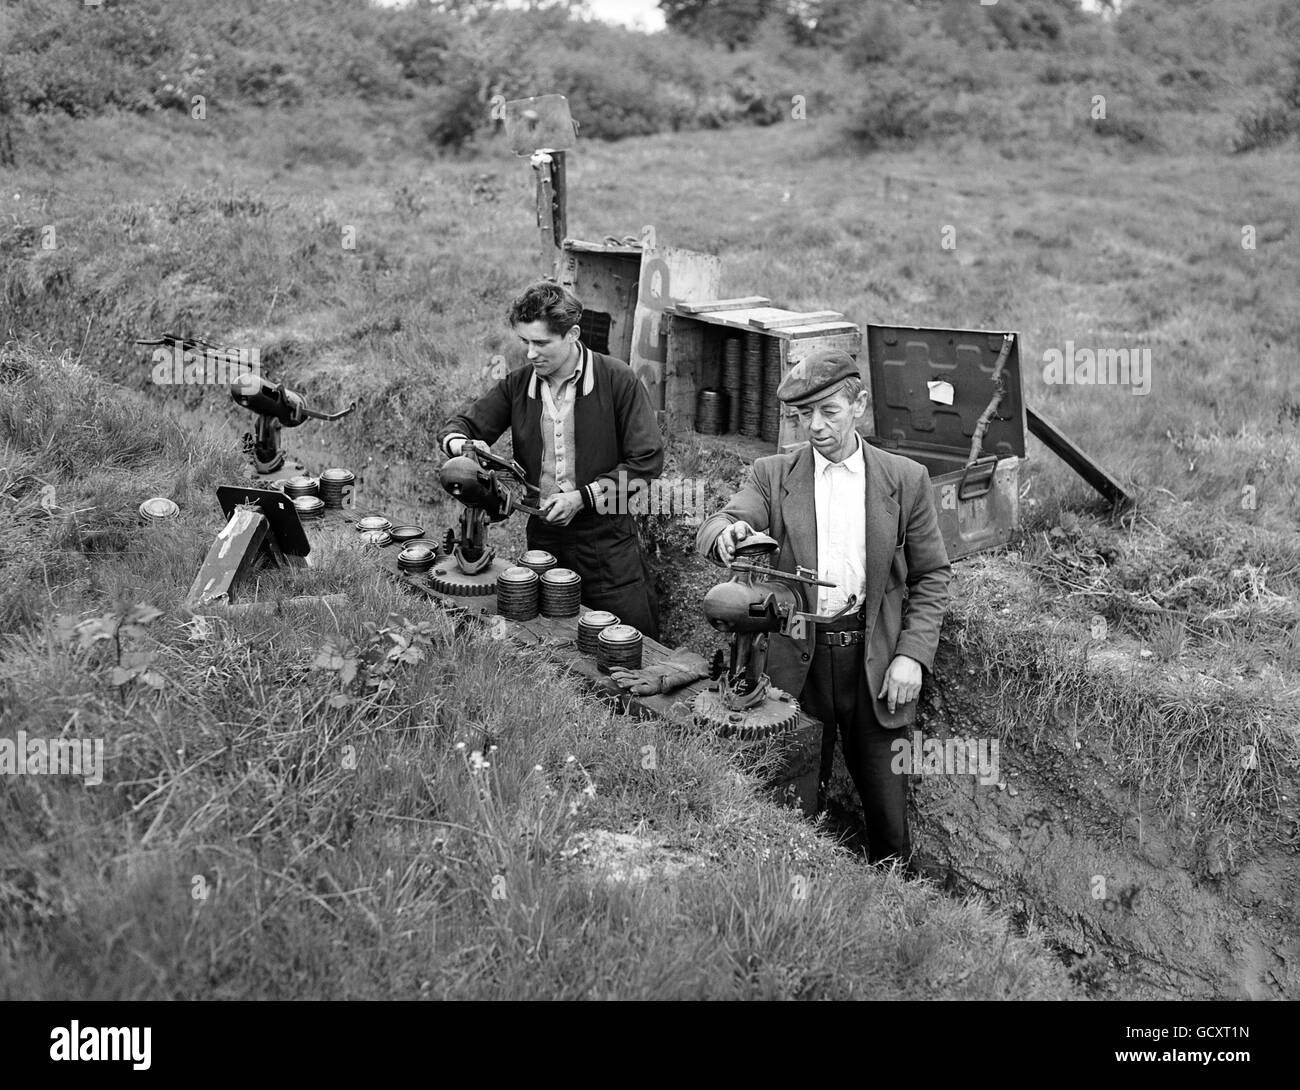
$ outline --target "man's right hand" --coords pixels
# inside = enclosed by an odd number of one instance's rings
[[[464,438],[452,440],[448,445],[453,457],[467,455],[471,449],[487,453],[491,450],[488,444],[480,440]]]
[[[750,525],[743,521],[736,521],[721,531],[715,542],[715,549],[723,564],[729,564],[734,556],[736,546],[750,536],[754,531]]]

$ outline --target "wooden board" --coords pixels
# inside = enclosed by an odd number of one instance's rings
[[[1132,504],[1133,499],[1117,480],[1073,442],[1056,426],[1031,407],[1025,405],[1026,418],[1029,431],[1055,453],[1109,501],[1126,506]]]
[[[629,256],[639,256],[642,252],[642,246],[623,243],[610,243],[606,242],[594,243],[566,237],[562,243],[562,248],[567,251],[582,253],[611,254]]]
[[[268,521],[261,511],[250,507],[239,507],[233,511],[227,524],[216,536],[186,598],[186,605],[196,609],[224,600],[228,602],[235,600],[241,583],[252,570],[262,546],[272,538]]]
[[[836,319],[844,319],[842,312],[820,311],[803,314],[796,313],[786,317],[762,320],[756,319],[751,322],[757,328],[764,331],[782,328],[810,326]]]
[[[847,320],[819,321],[827,312],[802,313],[772,306],[757,305],[721,311],[693,313],[681,307],[672,307],[672,312],[686,318],[746,333],[758,332],[785,340],[858,331],[858,325]]]
[[[544,647],[551,652],[567,671],[579,677],[592,688],[617,701],[625,712],[638,716],[652,716],[677,721],[690,718],[689,708],[698,693],[708,688],[711,682],[705,678],[668,694],[641,696],[629,694],[598,669],[594,658],[577,650],[578,617],[566,618],[539,617],[521,623],[493,616],[491,622],[503,624],[510,638],[523,646]],[[396,551],[390,547],[381,551],[380,563],[383,569],[414,591],[438,602],[454,605],[448,597],[432,589],[422,576],[402,572],[396,561]],[[652,666],[674,656],[674,650],[643,636],[642,666]],[[819,721],[800,712],[795,729],[820,727]],[[580,613],[589,612],[584,605]]]
[[[820,337],[848,333],[855,333],[860,338],[859,327],[854,323],[845,320],[802,325],[781,330],[773,330],[774,334],[785,333],[793,340],[804,338]]]
[[[707,302],[682,302],[675,304],[673,309],[681,314],[691,315],[720,312],[729,310],[750,309],[771,304],[769,298],[756,296],[751,296],[725,300],[715,300]]]
[[[721,281],[721,261],[720,257],[664,246],[651,246],[643,250],[629,364],[650,393],[652,409],[666,409],[664,379],[668,351],[665,315],[673,304],[690,300],[712,300],[718,293]]]

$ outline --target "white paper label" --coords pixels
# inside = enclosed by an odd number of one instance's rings
[[[930,401],[951,406],[954,400],[954,388],[951,383],[943,380],[927,381]]]

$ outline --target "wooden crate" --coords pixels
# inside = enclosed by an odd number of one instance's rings
[[[630,359],[633,340],[633,322],[641,270],[642,251],[640,246],[614,243],[591,243],[566,237],[562,244],[559,274],[559,283],[577,295],[584,305],[582,340],[589,348],[625,361]]]
[[[773,306],[762,296],[675,305],[668,309],[668,355],[665,379],[665,402],[676,430],[695,430],[696,395],[703,388],[723,389],[723,346],[729,338],[750,334],[778,342],[782,380],[792,367],[816,349],[839,348],[858,358],[863,338],[859,327],[834,311],[799,312]],[[781,412],[779,437],[776,443],[736,433],[709,435],[706,440],[730,447],[743,455],[754,457],[791,447],[807,440],[795,416]],[[862,375],[865,384],[868,377],[864,367]]]
[[[712,298],[720,290],[721,260],[716,256],[656,244],[652,230],[645,229],[637,244],[610,242],[591,243],[569,238],[563,239],[558,271],[559,282],[577,295],[584,305],[582,328],[583,341],[589,348],[628,362],[647,389],[653,409],[665,409],[664,373],[667,348],[664,323],[665,309],[681,300]]]

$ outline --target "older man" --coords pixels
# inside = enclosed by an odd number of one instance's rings
[[[506,375],[485,395],[450,418],[444,425],[441,442],[447,455],[459,455],[467,442],[487,447],[509,428],[512,432],[514,454],[530,480],[539,484],[543,516],[531,516],[526,531],[529,548],[549,551],[583,578],[582,601],[590,607],[610,611],[654,640],[658,637],[658,605],[640,547],[636,524],[629,510],[627,491],[632,481],[656,478],[662,471],[665,447],[646,390],[625,362],[591,351],[579,340],[582,303],[562,286],[543,281],[532,284],[511,304],[507,319],[527,351],[529,364]]]
[[[772,636],[767,669],[774,684],[798,695],[806,711],[824,723],[818,807],[823,808],[838,732],[846,764],[864,807],[871,862],[909,858],[911,849],[906,817],[907,777],[891,772],[893,731],[913,721],[925,671],[933,664],[952,571],[938,524],[928,473],[919,463],[871,447],[855,430],[868,405],[856,362],[844,351],[815,352],[791,369],[776,394],[804,423],[811,443],[795,452],[758,458],[732,501],[699,528],[696,548],[707,558],[728,564],[738,544],[756,530],[771,534],[781,545],[779,567],[790,572],[803,565],[836,585],[818,590],[816,612],[825,616],[841,610],[851,594],[860,605],[838,621],[818,627],[802,641]]]

